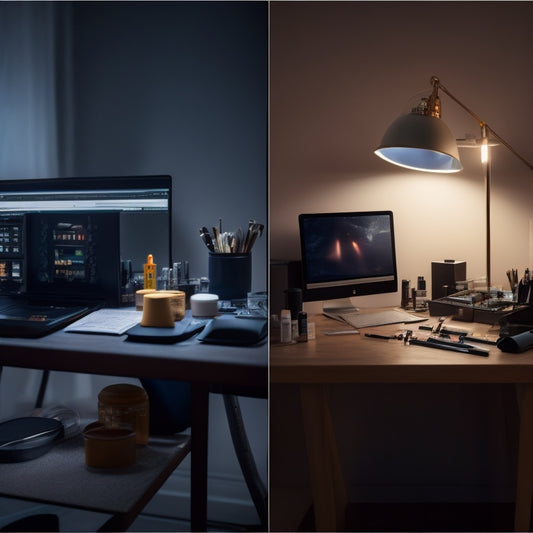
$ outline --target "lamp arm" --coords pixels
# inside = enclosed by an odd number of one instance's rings
[[[533,171],[533,165],[530,163],[521,155],[506,141],[500,136],[488,125],[485,125],[487,129],[496,140],[503,145],[512,153],[524,163],[529,169]]]
[[[431,80],[432,85],[438,88],[475,119],[481,127],[485,127],[499,143],[503,145],[526,165],[529,169],[533,171],[533,165],[529,162],[521,155],[506,141],[491,128],[491,127],[469,108],[453,95],[446,87],[442,85],[437,77],[433,76]]]

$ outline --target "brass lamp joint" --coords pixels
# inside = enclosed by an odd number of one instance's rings
[[[436,118],[440,118],[441,114],[441,105],[439,95],[438,97],[439,82],[438,78],[432,77],[431,81],[433,86],[432,92],[428,99],[428,103],[426,115],[431,116]]]
[[[438,93],[439,85],[439,81],[437,77],[432,77],[431,82],[433,86],[432,92],[430,96],[426,98],[422,98],[416,107],[411,110],[412,114],[417,114],[439,118],[441,117],[441,104],[440,99]]]

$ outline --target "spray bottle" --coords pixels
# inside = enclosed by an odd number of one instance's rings
[[[281,311],[280,337],[280,343],[291,343],[292,339],[291,314],[290,310],[286,309]]]

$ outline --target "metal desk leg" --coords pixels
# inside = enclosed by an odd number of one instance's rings
[[[326,385],[301,385],[300,389],[303,419],[314,504],[315,523],[317,531],[343,531],[345,527],[346,495],[338,455],[335,437],[331,420]]]
[[[191,441],[191,531],[195,532],[206,531],[207,527],[207,484],[208,462],[208,428],[209,406],[209,385],[195,382],[192,386],[192,408]]]
[[[517,472],[517,478],[515,508],[515,531],[530,531],[530,525],[531,509],[533,493],[533,384],[527,384],[521,387],[522,396],[521,400],[520,427]]]

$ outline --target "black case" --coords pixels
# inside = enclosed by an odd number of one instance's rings
[[[64,436],[64,428],[62,423],[57,420],[49,418],[33,417],[23,417],[6,421],[0,424],[0,462],[20,462],[30,460],[38,457],[49,451],[54,444]]]

